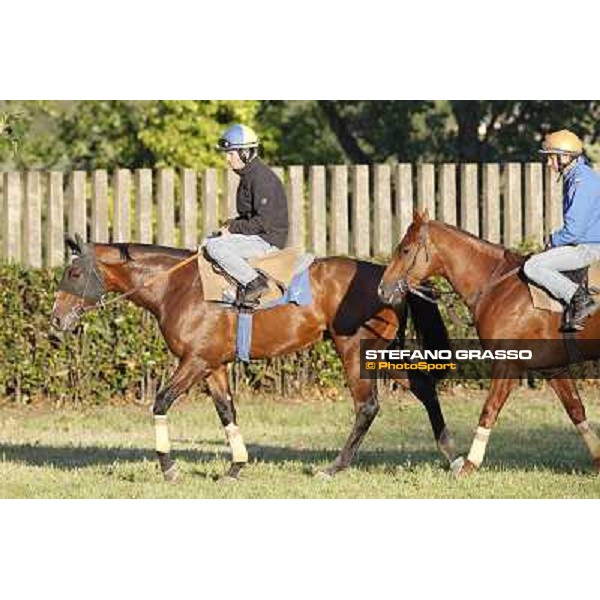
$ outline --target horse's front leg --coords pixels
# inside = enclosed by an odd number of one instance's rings
[[[239,478],[240,471],[248,463],[248,453],[240,430],[237,424],[236,417],[236,412],[229,384],[227,372],[227,367],[224,365],[211,373],[207,379],[207,383],[219,417],[224,428],[232,454],[231,465],[225,477],[233,479]]]
[[[461,469],[457,473],[458,477],[472,473],[482,464],[490,434],[500,412],[510,393],[519,382],[517,374],[500,365],[492,375],[492,383],[480,415],[479,421],[468,456]]]
[[[171,482],[175,481],[177,477],[177,469],[170,453],[171,448],[168,427],[167,412],[176,399],[189,390],[191,386],[201,378],[206,376],[206,365],[203,360],[194,356],[182,358],[175,372],[172,377],[157,394],[153,408],[157,457],[165,480]]]

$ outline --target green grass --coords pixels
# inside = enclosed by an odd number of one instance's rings
[[[352,423],[351,405],[345,392],[338,401],[286,402],[247,397],[238,399],[238,419],[252,459],[239,482],[231,483],[217,480],[228,466],[229,452],[211,400],[187,400],[170,411],[173,451],[183,476],[175,486],[163,482],[154,458],[152,421],[149,408],[132,405],[83,408],[39,406],[35,407],[0,407],[0,498],[481,498],[576,498],[600,496],[600,480],[593,471],[589,454],[558,402],[549,391],[518,390],[510,400],[492,434],[483,469],[470,478],[456,480],[449,473],[434,444],[426,413],[409,394],[393,394],[382,399],[382,409],[354,466],[331,481],[322,481],[310,475],[311,469],[327,466],[343,443]],[[442,406],[460,451],[467,453],[485,393],[460,390],[442,395]],[[591,390],[584,393],[590,421],[600,430],[600,402],[593,400],[597,393]]]

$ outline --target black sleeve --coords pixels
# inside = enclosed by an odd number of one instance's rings
[[[248,235],[254,235],[264,233],[268,233],[270,229],[269,225],[277,208],[279,196],[284,193],[282,184],[278,178],[267,180],[262,178],[253,182],[252,191],[253,214],[247,218],[239,217],[232,220],[228,227],[230,233],[238,233]]]

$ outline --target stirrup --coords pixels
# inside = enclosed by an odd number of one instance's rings
[[[242,309],[253,310],[259,305],[260,301],[260,297],[252,299],[246,299],[246,290],[244,286],[240,284],[237,290],[236,297],[234,304],[235,308]]]
[[[572,301],[567,305],[565,306],[559,331],[565,333],[575,332],[583,330],[583,326],[577,323],[574,318],[575,309],[575,305]]]
[[[582,324],[576,322],[573,318],[572,312],[570,307],[567,307],[563,314],[562,322],[559,328],[559,331],[565,333],[581,331],[584,328]]]

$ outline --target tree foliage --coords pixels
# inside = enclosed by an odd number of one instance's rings
[[[346,157],[351,162],[379,162],[389,160],[408,161],[425,160],[448,161],[500,161],[505,160],[526,161],[535,156],[543,135],[553,129],[566,128],[574,130],[593,148],[600,136],[600,101],[473,101],[318,101],[320,106]]]
[[[232,123],[239,122],[255,127],[255,118],[260,103],[255,101],[160,101],[147,104],[144,121],[138,137],[154,158],[154,164],[158,166],[181,166],[199,168],[203,166],[223,165],[223,158],[215,151],[215,146],[224,127]]]
[[[125,167],[181,166],[199,168],[224,164],[214,147],[223,129],[234,122],[243,122],[257,129],[263,144],[263,155],[273,164],[304,164],[436,161],[527,161],[533,158],[543,135],[550,130],[567,127],[582,136],[593,157],[600,160],[600,101],[461,100],[455,101],[194,101],[124,101],[8,101],[0,103],[0,116],[7,115],[19,139],[18,145],[5,133],[0,135],[0,164],[7,168],[74,168],[83,169]]]
[[[63,168],[92,169],[97,168],[171,166],[198,168],[225,164],[215,148],[219,136],[227,125],[238,121],[256,127],[256,115],[260,106],[259,101],[151,101],[90,100],[71,102],[5,102],[5,109],[19,116],[25,142],[16,157],[6,149],[0,149],[0,160],[24,168]],[[272,149],[272,137],[267,130],[264,135],[267,148]]]

